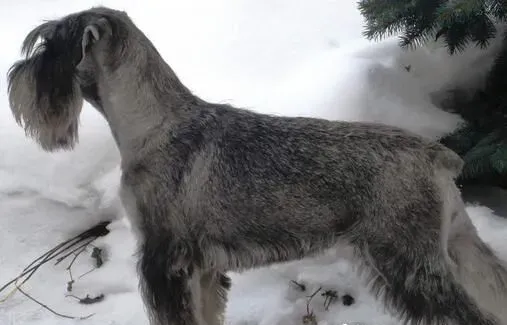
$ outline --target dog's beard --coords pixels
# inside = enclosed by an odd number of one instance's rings
[[[78,132],[79,116],[83,104],[83,100],[79,86],[72,76],[59,81],[57,72],[60,67],[54,60],[46,63],[50,66],[42,67],[44,57],[39,54],[31,58],[16,63],[9,72],[9,99],[11,110],[18,124],[24,127],[26,134],[34,139],[45,151],[66,150],[73,149],[78,140]],[[61,83],[63,87],[59,87]]]

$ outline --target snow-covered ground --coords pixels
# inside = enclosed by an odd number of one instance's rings
[[[25,34],[41,21],[100,4],[126,10],[153,41],[183,81],[200,96],[210,101],[225,102],[275,114],[316,116],[333,119],[378,121],[400,126],[429,137],[436,138],[454,129],[460,122],[459,117],[438,110],[432,102],[431,93],[458,85],[469,87],[468,81],[480,82],[498,46],[497,42],[486,52],[471,50],[464,55],[450,59],[438,44],[412,52],[403,52],[392,38],[374,45],[361,38],[362,19],[355,7],[355,1],[332,0],[177,0],[147,1],[106,0],[102,1],[24,0],[4,2],[0,4],[2,50],[0,56],[0,219],[0,285],[15,276],[36,257],[58,243],[84,230],[99,220],[115,218],[109,235],[96,241],[94,245],[104,249],[106,261],[101,268],[76,281],[72,293],[79,297],[105,295],[104,302],[87,306],[65,296],[68,277],[65,265],[47,265],[23,287],[25,291],[57,312],[78,317],[94,313],[93,317],[83,320],[71,320],[55,316],[17,292],[4,301],[7,291],[0,295],[0,325],[48,325],[71,324],[96,325],[141,325],[147,322],[137,290],[133,239],[116,200],[119,156],[105,123],[87,104],[83,111],[79,146],[72,152],[49,154],[38,149],[15,124],[7,104],[5,75],[9,67],[19,56],[19,48]],[[325,290],[336,290],[339,296],[347,294],[354,297],[355,304],[344,306],[339,299],[325,311],[324,298],[318,293],[309,305],[320,325],[356,324],[375,325],[397,324],[394,318],[385,313],[364,288],[349,262],[337,255],[331,254],[317,258],[233,275],[233,286],[227,311],[227,325],[298,325],[307,311],[307,296],[321,286]],[[470,206],[468,210],[485,240],[507,257],[507,247],[504,243],[507,223],[485,207]],[[79,257],[73,267],[74,275],[83,274],[94,265],[88,251]],[[301,292],[290,280],[305,284],[307,292]]]

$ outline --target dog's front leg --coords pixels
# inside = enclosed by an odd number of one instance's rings
[[[143,244],[141,260],[139,262],[139,272],[141,289],[143,297],[149,316],[151,325],[207,325],[202,318],[201,275],[199,270],[193,263],[183,267],[177,262],[171,263],[171,254],[168,254],[167,250],[162,248],[158,249],[149,240]]]

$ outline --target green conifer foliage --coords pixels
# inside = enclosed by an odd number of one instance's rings
[[[393,35],[400,35],[400,46],[407,48],[420,46],[431,40],[443,40],[451,55],[466,50],[467,46],[474,45],[485,48],[489,45],[489,41],[498,34],[495,24],[507,22],[507,0],[360,0],[358,4],[361,14],[365,17],[366,23],[364,34],[369,40],[376,40]],[[441,140],[446,145],[457,152],[465,161],[465,166],[459,181],[464,184],[469,183],[488,184],[507,188],[507,41],[488,75],[485,89],[479,89],[471,99],[464,100],[457,95],[452,107],[457,112],[468,122],[466,126]]]

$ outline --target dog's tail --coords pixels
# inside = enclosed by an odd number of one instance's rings
[[[441,192],[443,200],[441,240],[444,256],[456,281],[461,284],[466,291],[485,312],[492,314],[498,318],[502,324],[507,324],[507,265],[501,261],[489,245],[484,242],[480,237],[467,212],[459,190],[453,181],[461,172],[463,165],[463,161],[457,154],[440,144],[434,143],[432,149],[432,157],[436,172],[436,180]]]
[[[448,222],[444,221],[443,234],[443,247],[447,249],[444,253],[447,259],[452,273],[456,281],[462,285],[465,290],[473,299],[478,306],[485,312],[495,316],[503,324],[507,324],[507,266],[495,253],[492,248],[481,239],[468,214],[458,190],[455,186],[451,186],[451,198],[454,205],[454,212],[447,216]]]
[[[461,171],[463,166],[463,161],[457,154],[440,144],[434,144],[432,148],[432,157],[436,172],[436,182],[440,189],[443,198],[442,213],[441,241],[444,257],[456,282],[460,284],[468,294],[483,311],[493,315],[500,320],[502,324],[507,324],[507,266],[495,253],[490,246],[481,239],[466,210],[461,194],[454,181]]]
[[[366,270],[367,278],[373,294],[380,298],[388,309],[399,315],[405,323],[421,325],[507,325],[507,270],[505,266],[488,245],[482,241],[468,215],[459,190],[453,181],[461,168],[461,160],[447,150],[431,153],[435,167],[433,176],[436,194],[416,196],[416,200],[411,201],[407,198],[408,209],[397,211],[386,210],[381,212],[388,214],[395,213],[391,218],[384,218],[382,226],[361,228],[359,234],[351,241],[356,247],[356,253],[361,262],[360,270]],[[433,187],[429,184],[426,190]]]

